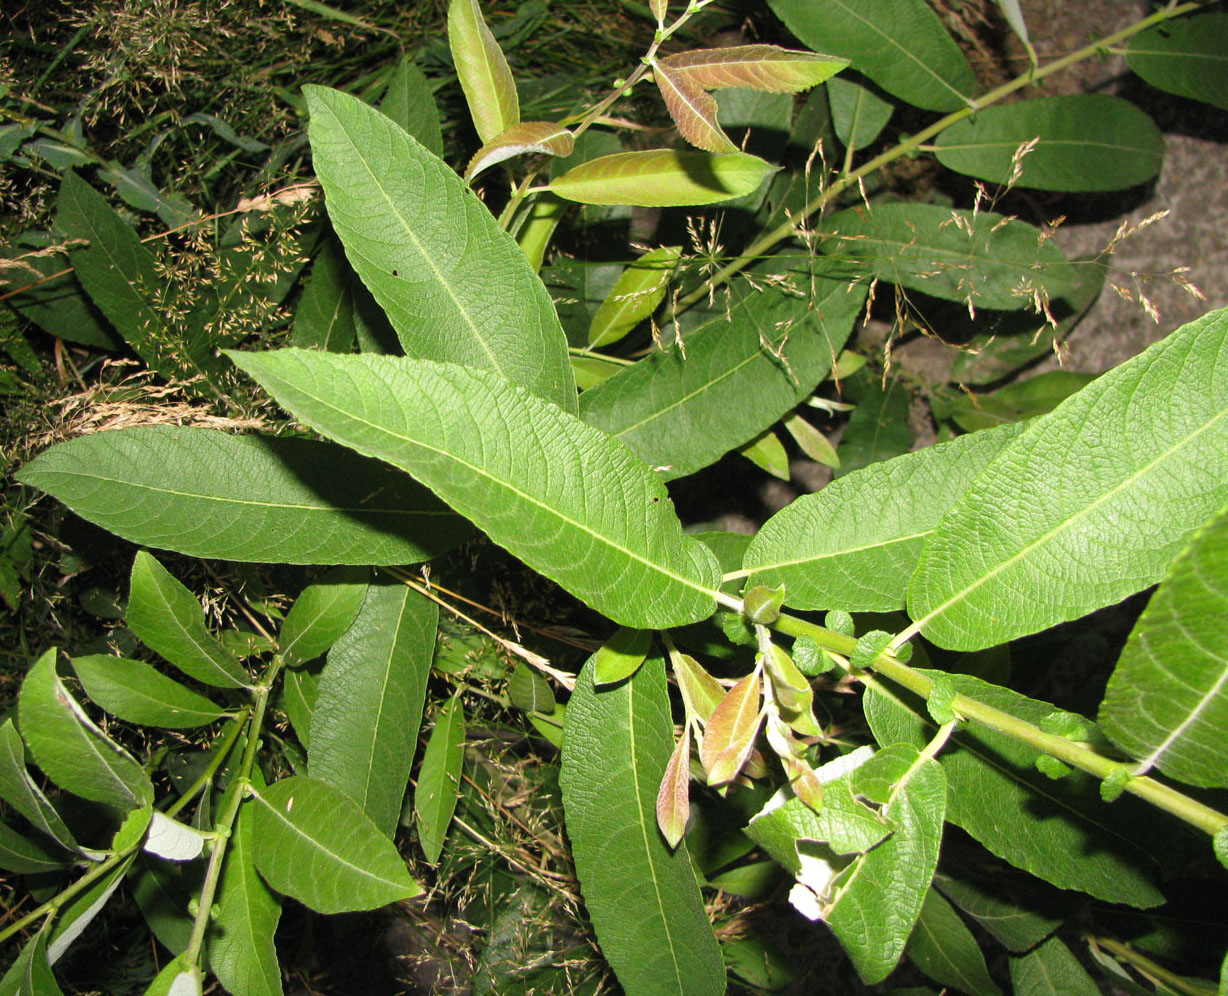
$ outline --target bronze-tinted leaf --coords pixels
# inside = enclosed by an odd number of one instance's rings
[[[760,702],[760,671],[756,669],[733,686],[709,719],[701,746],[701,760],[708,775],[709,785],[719,785],[732,781],[743,766],[753,746],[761,719]]]
[[[743,87],[778,93],[791,93],[807,89],[825,81],[850,64],[848,60],[807,51],[789,50],[770,45],[747,45],[715,49],[701,49],[675,54],[660,60],[657,67],[664,67],[669,74],[701,89],[714,89],[728,87]]]
[[[514,124],[488,142],[471,158],[464,175],[465,182],[470,182],[477,174],[498,163],[519,155],[534,153],[558,156],[569,156],[574,148],[574,137],[567,128],[552,122],[531,121]]]
[[[482,17],[477,0],[451,0],[448,11],[448,38],[456,69],[478,135],[484,143],[491,141],[520,120],[518,95],[514,78],[504,55]]]
[[[728,137],[717,122],[718,106],[716,99],[684,73],[669,65],[666,59],[654,66],[653,75],[670,115],[683,138],[692,145],[709,152],[720,153],[737,152],[737,147]]]
[[[689,726],[684,729],[672,753],[661,782],[656,805],[656,815],[659,828],[671,848],[676,847],[684,835],[689,812],[690,747],[691,735]]]
[[[690,654],[672,653],[671,661],[681,694],[688,713],[692,714],[706,724],[725,695],[723,687]]]

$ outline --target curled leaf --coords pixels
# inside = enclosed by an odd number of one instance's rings
[[[615,154],[588,161],[555,178],[548,188],[564,199],[588,204],[657,207],[705,205],[739,197],[754,191],[777,168],[757,157],[741,153],[712,154],[705,152],[666,150],[650,150]]]
[[[489,141],[471,158],[464,175],[465,182],[470,183],[477,174],[498,163],[519,155],[534,153],[557,156],[569,156],[574,148],[574,137],[567,128],[552,122],[531,121],[514,124]]]

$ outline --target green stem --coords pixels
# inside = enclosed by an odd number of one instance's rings
[[[1106,779],[1118,772],[1132,773],[1134,765],[1106,757],[1087,745],[1045,731],[1033,724],[963,694],[956,694],[950,705],[957,715],[1037,749],[1100,779]],[[1150,777],[1132,775],[1125,783],[1125,790],[1212,836],[1228,825],[1228,816]],[[822,648],[848,657],[858,641],[795,617],[783,613],[771,628],[790,636],[809,636]],[[877,674],[925,699],[932,693],[935,684],[932,679],[898,660],[894,654],[884,652],[874,660],[872,667]]]
[[[795,234],[799,224],[822,210],[838,196],[865,177],[893,161],[916,150],[952,125],[1020,90],[1125,40],[1153,26],[1206,5],[1206,0],[1189,0],[1169,7],[1039,68],[1035,68],[969,102],[967,106],[951,113],[836,180],[807,203],[800,217],[795,216],[759,237],[741,255],[724,266],[693,291],[679,299],[675,312],[680,313],[708,296],[712,288],[720,286],[781,242]]]
[[[0,944],[43,917],[53,916],[73,898],[112,870],[141,846],[137,843],[122,852],[114,853],[101,862],[94,865],[77,880],[63,890],[54,897],[0,931]]]
[[[212,784],[215,775],[228,756],[250,714],[250,708],[244,708],[231,721],[220,742],[220,747],[216,748],[205,769],[173,805],[167,808],[164,815],[173,818],[199,794]]]
[[[1188,979],[1171,972],[1122,943],[1111,938],[1092,936],[1088,936],[1090,942],[1129,964],[1142,974],[1151,980],[1159,982],[1176,992],[1192,996],[1215,996],[1217,989],[1213,984]]]
[[[213,847],[201,892],[191,935],[183,956],[186,964],[199,964],[206,932],[210,921],[213,902],[220,881],[225,855],[239,809],[244,799],[259,748],[261,733],[271,687],[284,663],[280,656],[276,656],[260,684],[256,687],[253,705],[248,726],[248,737],[232,790],[228,793],[224,809],[216,823]]]

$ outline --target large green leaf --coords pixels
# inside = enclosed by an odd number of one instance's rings
[[[828,218],[822,229],[831,236],[822,250],[852,264],[849,276],[867,273],[905,288],[978,307],[1011,310],[1035,304],[1037,298],[1057,298],[1075,288],[1075,275],[1062,253],[1033,226],[986,211],[975,212],[919,203],[895,202],[845,210]]]
[[[597,690],[593,681],[594,663],[591,658],[580,673],[567,709],[560,779],[568,834],[584,899],[603,952],[625,990],[638,996],[718,996],[725,991],[725,969],[703,905],[685,843],[671,852],[657,828],[655,812],[657,794],[673,745],[671,716],[662,659],[650,658],[629,681]]]
[[[625,447],[556,407],[488,372],[405,358],[365,356],[348,357],[294,350],[232,355],[235,363],[258,380],[285,408],[323,433],[367,455],[377,456],[410,472],[515,555],[621,625],[656,629],[697,621],[713,613],[720,569],[709,551],[700,542],[684,537],[662,482]]]
[[[1135,36],[1129,43],[1127,57],[1130,68],[1145,80],[1160,89],[1207,103],[1228,111],[1228,13],[1214,12],[1159,24]]]
[[[46,918],[39,932],[27,942],[0,981],[0,996],[64,996],[51,971],[47,956],[47,940],[52,928],[53,918]]]
[[[1148,824],[1138,817],[1145,806],[1126,796],[1110,806],[1100,799],[1098,780],[1075,771],[1056,784],[1034,767],[1040,751],[1010,737],[976,725],[962,727],[944,749],[940,760],[950,788],[947,817],[1001,858],[1062,888],[1080,890],[1103,900],[1145,907],[1161,902],[1163,897],[1149,879],[1157,867],[1139,831]],[[923,747],[934,733],[934,723],[884,696],[867,689],[865,711],[876,739],[885,744],[904,742]],[[947,675],[955,690],[1038,726],[1053,710],[1052,706],[967,675]]]
[[[413,810],[421,847],[428,861],[433,864],[438,863],[446,834],[457,804],[464,758],[464,747],[466,731],[463,705],[459,690],[441,709],[425,750],[413,798]]]
[[[860,287],[850,292],[845,282],[794,275],[801,293],[796,296],[772,289],[740,288],[728,316],[715,319],[685,338],[685,357],[677,348],[654,353],[587,392],[581,398],[581,418],[623,442],[668,479],[692,473],[763,432],[810,393],[828,372],[851,330],[865,297]]]
[[[287,614],[278,636],[278,648],[287,664],[293,666],[323,655],[349,628],[360,611],[367,596],[369,571],[363,568],[343,567],[329,572],[317,582],[304,589]]]
[[[1174,779],[1205,787],[1228,787],[1228,756],[1225,752],[1225,732],[1228,728],[1228,633],[1223,624],[1228,615],[1228,511],[1226,507],[1192,537],[1138,620],[1123,651],[1100,708],[1099,724],[1116,745],[1140,761],[1142,770],[1155,766]]]
[[[67,855],[37,841],[26,838],[4,823],[0,823],[0,869],[20,874],[36,874],[46,872],[57,872],[66,869],[70,862]]]
[[[29,823],[68,850],[78,850],[78,844],[65,822],[30,774],[25,762],[25,746],[12,719],[8,718],[0,727],[0,799],[24,816]]]
[[[397,471],[327,442],[253,435],[238,436],[203,428],[145,426],[92,434],[52,447],[22,468],[17,479],[51,493],[79,515],[135,543],[201,557],[246,561],[307,564],[402,564],[432,559],[458,543],[469,531],[467,525],[418,484]]]
[[[126,619],[128,626],[142,642],[187,675],[206,684],[226,688],[244,687],[249,679],[243,667],[207,628],[203,608],[195,596],[153,557],[145,551],[138,551],[133,563]]]
[[[70,694],[56,673],[56,650],[44,653],[26,675],[19,694],[19,721],[22,735],[42,771],[62,788],[84,798],[114,806],[126,811],[147,806],[153,799],[153,787],[144,769],[131,755],[103,733]]]
[[[1085,94],[1034,99],[990,107],[947,128],[935,142],[937,159],[949,169],[1003,185],[1009,184],[1047,190],[1078,192],[1116,190],[1144,183],[1159,173],[1164,155],[1164,137],[1149,116],[1129,101],[1106,94]]]
[[[258,803],[248,800],[240,809],[237,826],[231,836],[216,901],[217,913],[211,919],[208,945],[209,967],[228,991],[243,996],[281,996],[282,988],[280,966],[274,942],[274,936],[281,913],[281,903],[271,892],[257,873],[253,852],[253,825]]]
[[[410,877],[396,848],[345,793],[319,780],[301,775],[283,779],[254,796],[250,807],[254,821],[253,851],[256,868],[272,888],[296,899],[319,913],[333,913],[372,909],[419,894],[422,889]]]
[[[834,894],[827,904],[825,919],[848,953],[863,980],[870,985],[887,977],[899,960],[923,906],[936,867],[942,833],[947,784],[939,763],[902,742],[884,749],[854,773],[854,785],[861,795],[870,794],[858,780],[866,776],[891,782],[884,798],[883,816],[894,826],[894,832],[875,848],[857,858],[834,884]]]
[[[837,77],[828,82],[827,87],[833,126],[840,141],[849,149],[856,150],[871,144],[878,138],[894,111],[894,105],[882,98],[869,87],[852,79]]]
[[[957,906],[1011,952],[1029,951],[1062,924],[1062,917],[1054,908],[1052,889],[1047,895],[1039,895],[1037,879],[1019,874],[1004,874],[1004,869],[993,866],[990,874],[975,880],[954,877],[940,872],[935,879],[935,885]],[[961,868],[962,873],[971,869]]]
[[[948,901],[932,887],[926,895],[919,919],[907,945],[907,954],[911,961],[934,981],[974,996],[1001,996],[1001,990],[990,978],[983,954],[971,931]]]
[[[401,582],[387,581],[370,585],[363,607],[348,630],[330,649],[320,679],[310,727],[309,765],[312,776],[348,793],[386,837],[391,837],[398,821],[416,747],[436,633],[438,606]]]
[[[811,49],[848,58],[857,69],[887,91],[913,105],[929,110],[952,111],[965,106],[974,93],[976,81],[970,65],[929,5],[922,0],[769,0],[769,5],[795,35]]]
[[[1062,939],[1054,936],[1027,953],[1010,958],[1010,976],[1015,992],[1032,996],[1098,996],[1102,991]]]
[[[188,729],[210,724],[222,716],[223,710],[203,695],[160,673],[147,663],[109,655],[84,655],[72,659],[72,666],[90,699],[108,712],[129,723],[171,729]]]
[[[1228,309],[1197,319],[1084,388],[1047,415],[1031,421],[1023,435],[1007,448],[949,511],[925,547],[909,589],[908,606],[916,628],[937,644],[953,649],[979,649],[1052,626],[1114,602],[1159,580],[1193,531],[1228,499]]]
[[[800,497],[768,520],[751,542],[742,567],[751,574],[747,585],[786,586],[786,603],[798,609],[839,608],[849,611],[893,611],[904,606],[908,583],[925,542],[947,510],[986,467],[1020,433],[1020,427],[1012,425],[973,434],[872,465],[829,484],[815,494]]]
[[[328,214],[352,265],[387,314],[407,355],[489,369],[572,412],[576,409],[576,394],[562,331],[548,295],[517,244],[452,170],[379,112],[354,97],[321,86],[304,87],[309,107],[313,164],[325,192]]]
[[[66,170],[58,201],[57,224],[70,238],[88,240],[89,246],[69,253],[77,277],[95,305],[150,368],[165,376],[187,379],[218,371],[218,364],[202,325],[188,341],[171,327],[161,299],[166,282],[160,275],[155,257],[104,198],[72,170]]]

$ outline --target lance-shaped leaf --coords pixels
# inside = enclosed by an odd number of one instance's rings
[[[737,152],[720,154],[670,150],[650,150],[615,154],[594,159],[573,168],[550,182],[549,189],[564,199],[590,204],[658,207],[706,205],[739,197],[754,191],[777,168],[757,157]]]
[[[27,942],[0,981],[0,996],[64,996],[51,971],[47,956],[47,943],[54,920],[47,917],[38,933]]]
[[[670,753],[673,726],[662,660],[653,657],[628,681],[599,691],[594,687],[592,661],[582,669],[567,709],[560,781],[568,830],[584,900],[604,954],[627,992],[665,996],[719,996],[725,990],[725,969],[698,888],[685,843],[671,852],[656,826],[655,801]]]
[[[554,406],[485,371],[404,358],[366,356],[346,357],[296,350],[231,355],[237,364],[260,382],[286,409],[328,436],[409,471],[514,554],[620,624],[638,628],[663,628],[700,620],[713,613],[720,570],[711,552],[698,541],[684,537],[662,482],[626,448]]]
[[[795,93],[824,82],[849,65],[849,60],[802,50],[789,50],[777,46],[757,44],[710,49],[696,49],[670,55],[659,61],[658,65],[667,67],[671,74],[706,90],[730,87],[739,87],[775,93]]]
[[[553,122],[532,121],[514,124],[489,141],[470,159],[464,174],[465,183],[470,183],[478,174],[496,164],[519,155],[535,153],[545,155],[565,157],[571,154],[575,144],[573,134],[565,127]]]
[[[963,393],[950,403],[937,403],[932,407],[937,421],[949,419],[966,432],[973,432],[1010,422],[1018,422],[1050,411],[1062,401],[1095,379],[1095,375],[1066,370],[1054,370],[1010,384],[993,392],[973,394],[969,392]]]
[[[684,836],[689,815],[690,750],[691,736],[689,727],[685,727],[674,748],[661,781],[656,802],[656,819],[660,831],[671,848],[676,847]]]
[[[50,837],[66,849],[76,851],[79,847],[73,835],[59,814],[30,774],[25,762],[25,746],[11,718],[0,725],[0,798],[27,819],[31,825]]]
[[[437,605],[401,582],[387,581],[371,585],[361,610],[347,632],[331,647],[320,678],[310,725],[309,765],[312,776],[346,792],[388,838],[395,832],[414,756],[439,617]],[[354,722],[356,716],[368,717],[365,722]]]
[[[1065,943],[1057,936],[1045,941],[1033,950],[1010,958],[1010,977],[1015,992],[1033,994],[1037,996],[1098,996],[1102,990]]]
[[[54,965],[68,950],[103,909],[122,882],[135,857],[135,852],[121,861],[103,876],[91,883],[87,889],[76,894],[59,908],[47,946],[47,957],[49,965]]]
[[[1063,919],[1055,907],[1052,891],[1041,896],[1038,882],[1030,876],[1003,874],[1001,869],[995,868],[992,875],[980,880],[962,879],[940,872],[935,879],[935,885],[956,905],[1010,951],[1018,953],[1034,947],[1058,927]]]
[[[672,653],[671,659],[680,692],[683,698],[688,715],[693,715],[705,725],[726,695],[726,691],[715,678],[692,657],[686,654]]]
[[[1168,92],[1198,100],[1228,111],[1228,13],[1214,12],[1158,24],[1131,39],[1126,53],[1129,67],[1150,84]]]
[[[21,469],[18,480],[48,492],[81,516],[135,543],[205,558],[300,564],[404,564],[432,559],[460,542],[470,531],[468,526],[425,489],[397,470],[327,442],[253,435],[238,436],[204,428],[143,426],[88,435],[51,447]]]
[[[54,649],[45,653],[27,673],[19,694],[19,718],[22,734],[40,768],[60,787],[84,798],[114,806],[126,811],[143,807],[153,800],[153,786],[141,765],[127,752],[103,733],[70,694],[58,676],[55,667],[56,653]]]
[[[593,317],[588,332],[589,346],[594,348],[608,345],[621,339],[637,325],[652,314],[665,295],[667,286],[682,251],[680,246],[665,246],[647,252],[625,269]]]
[[[909,959],[929,977],[940,984],[974,996],[1001,996],[1001,990],[990,978],[983,953],[971,931],[948,901],[932,887],[926,895],[919,919],[908,941],[907,952]]]
[[[108,655],[86,655],[72,659],[72,666],[90,699],[111,714],[130,723],[167,729],[189,729],[210,724],[223,715],[223,710],[203,695],[160,673],[147,663]]]
[[[910,578],[925,543],[949,507],[1022,430],[1012,424],[991,431],[968,434],[951,441],[871,465],[832,482],[817,493],[798,498],[768,520],[747,548],[743,566],[750,577],[747,585],[785,586],[787,604],[799,609],[842,608],[848,611],[893,611],[903,607]]]
[[[528,713],[540,713],[549,715],[553,712],[556,702],[552,688],[546,678],[526,661],[521,661],[516,666],[508,682],[507,689],[508,698],[513,708]]]
[[[692,473],[760,434],[810,394],[828,372],[850,332],[864,298],[864,288],[848,289],[847,283],[796,273],[787,276],[797,295],[780,290],[738,289],[727,317],[716,318],[686,338],[686,355],[675,349],[656,352],[583,394],[580,417],[621,441],[670,479]]]
[[[944,748],[941,762],[951,788],[946,819],[960,826],[1000,858],[1064,889],[1077,889],[1102,900],[1146,907],[1162,901],[1162,895],[1149,880],[1156,863],[1141,835],[1148,824],[1144,806],[1132,797],[1123,797],[1109,807],[1100,798],[1097,780],[1074,771],[1063,778],[1059,789],[1034,767],[1039,751],[1005,735],[973,725],[961,729]],[[872,730],[879,743],[909,743],[921,747],[933,736],[934,723],[881,695],[868,691],[864,708]],[[955,690],[1038,726],[1054,707],[966,675],[947,675]]]
[[[293,775],[256,794],[250,806],[254,820],[253,854],[257,869],[272,888],[296,899],[319,913],[333,913],[372,909],[420,894],[421,888],[410,876],[394,845],[346,794],[318,779]]]
[[[304,87],[311,115],[310,134],[314,166],[324,190],[329,217],[353,267],[387,315],[408,355],[490,369],[573,412],[577,401],[564,336],[548,294],[519,247],[455,173],[382,114],[353,96],[319,86]],[[458,1],[454,6],[467,7],[473,0]]]
[[[737,147],[724,132],[717,120],[719,109],[717,100],[700,85],[669,64],[668,60],[662,60],[653,67],[653,76],[669,113],[682,137],[695,147],[714,153],[736,153]]]
[[[1228,615],[1228,509],[1222,509],[1208,524],[1194,534],[1137,621],[1111,679],[1099,713],[1099,725],[1116,745],[1140,761],[1142,770],[1154,766],[1176,780],[1205,787],[1228,787],[1228,761],[1224,749],[1224,732],[1228,727],[1228,635],[1222,623]]]
[[[891,781],[882,815],[893,825],[895,831],[873,850],[857,857],[834,885],[832,896],[825,904],[827,920],[867,985],[879,982],[889,974],[899,960],[921,910],[937,864],[948,786],[937,760],[922,757],[911,745],[897,744],[880,751],[853,775],[856,789],[861,778],[871,776]]]
[[[823,228],[834,237],[822,249],[843,263],[856,262],[849,275],[867,272],[900,286],[976,307],[1012,310],[1035,304],[1038,294],[1042,300],[1060,297],[1075,288],[1076,276],[1061,252],[1034,227],[990,212],[954,210],[935,205],[902,203],[874,204],[870,209],[854,208],[830,216]]]
[[[466,729],[463,706],[459,690],[441,709],[425,749],[413,798],[413,810],[420,844],[427,859],[432,865],[438,863],[447,831],[457,804],[464,758],[464,748]]]
[[[519,101],[515,81],[505,56],[483,19],[477,0],[451,0],[448,9],[447,27],[449,45],[475,128],[481,140],[487,142],[519,122]]]
[[[1112,603],[1159,580],[1194,530],[1228,500],[1228,310],[1220,310],[1196,320],[1085,387],[1048,415],[1032,420],[1023,434],[1005,450],[947,513],[925,547],[909,589],[908,606],[916,628],[944,648],[975,650],[1040,630]]]
[[[369,572],[361,568],[339,568],[328,573],[316,583],[308,586],[295,601],[286,617],[278,636],[278,650],[290,666],[320,657],[351,627],[367,596]]]
[[[380,104],[380,110],[433,154],[442,157],[444,152],[440,116],[431,84],[420,68],[407,55],[402,55],[396,64]]]
[[[827,87],[833,125],[840,141],[848,149],[857,150],[874,142],[885,127],[894,110],[894,105],[880,97],[869,87],[852,80],[840,77],[830,81]]]
[[[195,596],[146,551],[138,551],[133,564],[126,620],[129,627],[143,643],[190,677],[209,685],[233,688],[244,687],[249,679],[246,672],[219,640],[208,631],[202,606]]]
[[[330,238],[324,244],[313,264],[310,276],[295,311],[294,324],[289,341],[291,345],[306,348],[318,348],[328,351],[346,353],[353,349],[355,338],[354,304],[351,281],[352,272],[344,256],[344,250],[336,239]]]
[[[1106,94],[1083,94],[1033,99],[991,107],[946,129],[935,141],[937,159],[951,170],[995,183],[1059,191],[1085,192],[1121,189],[1144,183],[1159,173],[1164,155],[1164,136],[1148,115],[1127,100]]]
[[[762,719],[761,704],[761,671],[757,668],[733,685],[707,721],[699,755],[711,785],[720,785],[732,781],[742,768],[750,754]]]
[[[925,110],[950,111],[964,107],[975,92],[976,80],[971,66],[936,14],[924,0],[769,0],[770,7],[805,45],[817,51],[829,52],[851,60],[851,65],[893,95]]]
[[[217,915],[211,918],[208,946],[210,968],[228,992],[254,996],[281,996],[282,988],[280,966],[274,943],[274,936],[281,913],[281,904],[257,873],[253,850],[255,816],[259,803],[249,800],[240,807],[237,826],[230,839],[216,901]]]
[[[60,871],[68,867],[70,860],[63,852],[23,836],[4,823],[0,823],[0,869],[20,874],[35,874]]]

